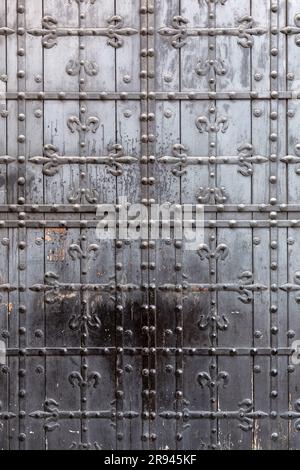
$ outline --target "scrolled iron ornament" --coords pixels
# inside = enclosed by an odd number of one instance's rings
[[[45,419],[44,428],[46,432],[52,432],[56,429],[60,427],[59,421],[60,417],[59,405],[57,401],[53,399],[47,399],[44,403],[44,407],[43,411],[36,411],[29,414],[30,418],[41,419]]]
[[[163,26],[157,31],[160,35],[172,38],[171,43],[174,48],[178,49],[182,47],[187,43],[187,39],[190,37],[230,36],[237,37],[239,45],[244,48],[251,48],[254,43],[254,36],[259,36],[267,33],[267,29],[259,27],[254,27],[254,22],[252,16],[246,15],[238,20],[238,25],[234,27],[229,27],[221,28],[215,27],[211,28],[199,27],[195,26],[191,27],[187,26],[190,22],[187,18],[180,16],[174,16],[171,21],[171,26]]]
[[[199,320],[197,324],[199,329],[202,331],[206,330],[211,327],[215,327],[220,331],[226,331],[228,328],[229,322],[228,318],[224,315],[221,316],[216,313],[218,312],[213,312],[213,314],[209,315],[201,315]]]
[[[89,132],[96,133],[100,125],[100,121],[98,117],[94,116],[85,117],[85,113],[80,113],[84,115],[83,119],[78,117],[79,116],[72,116],[68,118],[67,123],[69,129],[70,129],[71,133],[75,133],[75,131],[80,132]]]
[[[210,203],[217,204],[222,204],[226,202],[228,198],[226,190],[224,187],[212,187],[214,188],[206,187],[201,187],[197,195],[197,198],[200,204],[206,204]]]
[[[72,372],[69,376],[68,378],[69,382],[72,386],[74,389],[77,385],[80,388],[91,388],[89,387],[97,388],[100,382],[101,376],[98,372],[92,372],[88,374],[85,368],[84,369],[85,372],[81,373],[77,371]]]
[[[239,158],[238,165],[240,166],[239,173],[243,175],[244,176],[252,176],[253,174],[253,164],[259,164],[268,162],[268,158],[265,157],[260,155],[253,155],[253,146],[249,143],[248,143],[241,145],[238,149],[239,154]]]
[[[59,26],[58,25],[57,19],[47,14],[42,20],[42,28],[29,29],[28,34],[38,37],[42,36],[42,44],[46,49],[50,49],[57,45],[57,41],[59,37],[66,37],[79,36],[77,37],[87,36],[98,37],[96,36],[108,37],[107,44],[115,48],[120,48],[123,44],[122,36],[131,36],[138,33],[136,29],[128,27],[124,27],[124,21],[122,17],[118,15],[114,15],[107,19],[107,26],[103,27],[89,28],[74,28]]]
[[[171,21],[172,26],[170,27],[166,26],[159,29],[158,32],[160,35],[173,37],[171,43],[174,48],[179,49],[183,47],[186,43],[187,33],[187,25],[190,21],[182,16],[178,15],[173,17]]]
[[[198,373],[197,377],[197,381],[201,388],[204,388],[204,386],[207,386],[210,390],[215,389],[217,389],[222,385],[224,389],[228,384],[229,380],[229,374],[225,371],[220,371],[217,375],[216,379],[214,381],[211,377],[210,374],[206,372],[202,372]]]
[[[208,259],[213,259],[217,260],[220,258],[221,260],[225,260],[229,253],[229,249],[227,245],[225,244],[221,244],[217,246],[215,250],[213,250],[206,244],[201,244],[198,249],[198,254],[201,260]]]
[[[224,134],[227,130],[229,125],[227,116],[220,116],[216,115],[214,108],[213,108],[208,116],[203,115],[197,117],[195,123],[197,128],[200,133],[207,132],[205,133],[213,132],[217,133],[220,131]]]
[[[298,432],[300,432],[300,399],[297,399],[294,404],[294,410],[296,411],[289,411],[282,413],[281,413],[280,417],[286,420],[290,420],[294,421],[294,429]]]
[[[281,29],[281,31],[282,33],[287,35],[288,36],[295,35],[295,43],[299,48],[300,46],[300,13],[297,13],[294,18],[294,26],[289,26],[289,25]]]
[[[83,60],[84,61],[79,61],[75,59],[70,59],[66,66],[66,71],[68,75],[72,76],[76,76],[80,74],[80,70],[83,69],[85,73],[89,76],[95,76],[97,75],[99,71],[99,67],[97,63],[98,62],[93,61]]]

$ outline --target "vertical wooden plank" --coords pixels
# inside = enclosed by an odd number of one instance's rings
[[[64,36],[58,38],[57,43],[53,48],[44,48],[44,86],[46,91],[54,91],[61,92],[78,90],[78,81],[74,80],[73,76],[67,73],[67,66],[69,61],[78,58],[79,42],[79,38],[75,36],[70,37]],[[45,0],[43,15],[53,17],[57,22],[57,27],[78,28],[78,5],[74,2],[66,4],[64,0]],[[38,37],[34,39],[41,44],[43,38]],[[43,25],[40,22],[40,27]]]
[[[191,37],[184,46],[179,50],[181,67],[180,72],[180,87],[181,91],[189,91],[191,90],[204,92],[211,90],[211,84],[212,86],[210,70],[205,75],[204,71],[206,70],[208,57],[208,37]],[[197,0],[181,0],[180,5],[180,15],[189,21],[188,26],[190,28],[207,27],[208,19],[208,5],[204,2],[200,2]]]
[[[115,49],[107,44],[107,37],[84,37],[85,48],[82,54],[85,54],[85,60],[91,62],[95,62],[98,72],[97,74],[90,76],[85,74],[86,85],[86,89],[90,91],[103,92],[101,91],[110,92],[115,91],[116,82],[115,77],[116,72],[115,63]],[[85,5],[81,5],[81,10],[85,15],[85,19],[81,20],[86,27],[108,27],[108,21],[115,15],[114,0],[109,0],[101,3],[101,7],[96,4],[90,4],[90,2]],[[125,37],[123,42],[131,41],[131,37],[127,38]],[[75,5],[73,1],[73,9]]]
[[[170,40],[156,32],[155,39],[159,53],[156,58],[155,69],[156,67],[156,76],[155,87],[157,91],[175,92],[179,90],[180,77],[179,76],[179,65],[180,55],[179,50],[172,47]],[[179,14],[179,0],[171,0],[167,2],[163,0],[156,0],[155,9],[157,16],[157,29],[166,26],[170,26],[173,17]]]
[[[217,58],[224,62],[224,66],[227,70],[220,80],[217,80],[217,91],[242,91],[249,90],[251,81],[251,49],[243,47],[239,45],[236,37],[230,35],[226,36],[223,35],[216,38],[216,48]],[[250,15],[250,0],[234,0],[223,5],[218,5],[216,13],[216,23],[217,27],[240,27],[239,20]],[[253,19],[256,24],[256,18]]]

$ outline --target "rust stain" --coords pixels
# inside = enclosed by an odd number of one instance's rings
[[[59,235],[60,238],[65,238],[67,231],[67,229],[65,228],[52,228],[46,230],[45,239],[45,241],[49,242],[54,241],[57,237],[55,236]]]
[[[9,315],[10,315],[13,309],[13,305],[14,304],[11,303],[7,304],[7,311]]]
[[[47,256],[47,260],[51,262],[64,261],[65,259],[65,249],[63,248],[59,248],[61,249],[54,250],[50,250],[48,255]]]
[[[52,242],[52,248],[49,249],[47,256],[47,260],[50,262],[55,262],[64,261],[66,257],[65,242],[66,241],[67,229],[65,228],[52,228],[46,230],[45,235],[45,242]]]

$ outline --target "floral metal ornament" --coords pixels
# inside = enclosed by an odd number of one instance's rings
[[[222,204],[226,202],[228,198],[227,193],[225,187],[211,187],[213,188],[207,187],[201,187],[197,196],[198,202],[201,204],[206,204],[210,203],[215,204]]]
[[[184,423],[188,423],[191,420],[209,419],[218,420],[235,420],[239,422],[238,427],[245,432],[252,431],[255,420],[259,420],[268,418],[269,414],[262,411],[255,411],[253,401],[247,398],[238,404],[240,409],[234,411],[222,410],[213,411],[209,410],[203,410],[197,411],[184,408],[182,412],[182,419]],[[164,419],[169,420],[178,420],[178,412],[171,410],[160,412],[159,416]]]
[[[227,116],[217,116],[215,107],[210,107],[208,115],[204,115],[197,117],[195,122],[196,126],[200,133],[207,132],[205,133],[213,132],[217,133],[220,131],[224,134],[227,130],[229,125]]]
[[[213,259],[217,260],[220,258],[221,260],[225,260],[229,254],[229,250],[227,245],[223,244],[218,245],[215,250],[213,250],[206,244],[201,244],[198,250],[198,254],[201,260],[208,259]]]
[[[287,292],[287,293],[298,292],[300,291],[300,271],[296,271],[294,275],[294,283],[287,283],[280,286],[280,290]],[[300,304],[300,296],[298,295],[295,296],[295,301]]]
[[[101,376],[98,372],[94,372],[88,373],[88,368],[87,364],[84,364],[81,368],[81,373],[77,371],[72,372],[69,376],[69,381],[74,389],[76,385],[80,388],[91,388],[89,387],[97,388],[100,382]]]
[[[295,155],[287,155],[281,158],[280,160],[288,165],[291,164],[296,164],[296,165],[300,164],[300,145],[299,143],[294,146]],[[300,165],[297,167],[296,167],[295,171],[297,175],[300,175]]]
[[[215,76],[223,76],[227,74],[228,68],[224,60],[216,59],[206,59],[205,61],[201,59],[198,62],[195,69],[196,74],[201,77],[208,76],[208,81],[211,88],[215,86],[216,81]]]
[[[191,165],[207,165],[212,164],[216,165],[223,164],[234,164],[239,166],[238,172],[242,175],[246,177],[252,176],[254,172],[254,164],[264,164],[270,160],[266,157],[253,154],[253,147],[251,143],[246,143],[238,147],[238,155],[210,156],[189,156],[187,153],[187,147],[181,143],[173,144],[172,151],[172,155],[164,156],[158,158],[158,162],[160,163],[173,165],[172,174],[179,177],[184,175],[187,171],[187,167]],[[209,199],[208,188],[206,189],[201,189],[199,196],[202,197],[201,193],[203,193],[204,203],[205,201],[205,197]],[[216,188],[215,195],[218,202],[218,198],[227,197],[223,189],[223,196],[221,196],[221,192]],[[205,119],[205,126],[209,124],[205,117],[200,117],[201,123],[199,121],[198,125],[203,129],[204,121]]]
[[[74,59],[70,59],[66,66],[66,71],[68,75],[72,76],[76,76],[80,74],[81,69],[89,76],[95,76],[97,75],[99,71],[99,67],[97,63],[98,62],[85,60],[79,61]]]
[[[139,33],[136,29],[124,26],[124,21],[122,17],[118,15],[114,15],[107,20],[107,27],[89,28],[81,28],[61,27],[57,26],[58,22],[57,19],[47,14],[42,20],[42,29],[37,28],[28,30],[28,34],[39,37],[40,35],[42,38],[42,44],[46,49],[50,49],[57,45],[59,37],[86,36],[90,36],[94,37],[101,36],[107,37],[107,44],[114,48],[118,48],[122,46],[124,42],[122,35],[127,37]]]
[[[247,48],[251,48],[254,43],[254,36],[259,36],[266,34],[267,30],[260,27],[254,27],[254,22],[252,17],[248,15],[244,16],[237,21],[238,25],[235,27],[219,28],[215,27],[211,28],[199,27],[188,27],[189,20],[183,16],[177,15],[172,18],[171,22],[171,26],[164,26],[159,29],[158,32],[161,36],[171,37],[171,43],[173,47],[178,49],[186,45],[188,37],[195,37],[222,36],[224,35],[238,37],[237,43],[242,47]]]
[[[68,118],[67,123],[68,127],[72,133],[75,133],[75,131],[82,132],[89,132],[96,133],[100,125],[100,121],[98,117],[94,116],[91,116],[87,117],[86,115],[86,111],[87,111],[85,107],[81,107],[80,113],[81,117],[76,116],[72,116]]]
[[[294,407],[294,409],[295,411],[290,410],[292,411],[285,412],[280,415],[282,419],[291,420],[295,421],[294,423],[294,427],[296,431],[300,432],[300,399],[299,399],[295,402]]]
[[[229,379],[229,375],[226,371],[222,371],[217,374],[216,380],[213,380],[210,375],[206,372],[200,372],[197,377],[197,381],[201,388],[205,388],[204,387],[205,384],[210,390],[213,389],[218,388],[222,383],[224,388],[228,385]]]
[[[84,157],[80,156],[63,156],[58,154],[58,148],[52,144],[48,144],[44,146],[43,152],[43,156],[36,156],[28,158],[30,163],[38,165],[43,165],[43,174],[50,177],[56,175],[59,171],[59,166],[74,164],[86,164],[107,165],[109,173],[115,176],[122,176],[124,169],[124,165],[128,164],[129,165],[137,162],[137,158],[129,155],[125,155],[123,148],[120,144],[109,144],[107,147],[109,154],[102,156],[88,156]],[[89,197],[96,197],[96,193],[90,190]]]
[[[85,275],[88,273],[88,262],[90,259],[95,260],[99,253],[100,249],[99,245],[95,244],[88,244],[86,237],[82,236],[79,243],[75,243],[71,244],[68,250],[70,257],[74,260],[81,260],[81,273]]]
[[[44,428],[46,432],[51,432],[60,427],[59,420],[61,412],[59,410],[59,405],[56,400],[52,399],[47,399],[44,403],[44,407],[43,411],[34,411],[28,415],[32,418],[39,419],[43,419],[45,420],[44,424]]]
[[[300,13],[297,13],[294,18],[294,26],[289,26],[289,25],[281,29],[281,32],[289,36],[295,35],[295,43],[299,48],[300,46]]]
[[[93,305],[89,305],[87,300],[82,300],[81,311],[79,314],[74,313],[71,317],[68,324],[70,329],[74,331],[80,330],[83,334],[88,335],[89,330],[94,331],[98,331],[101,327],[101,321],[97,314],[94,310]]]
[[[83,187],[75,188],[77,187],[72,187],[69,192],[67,197],[68,201],[72,204],[88,202],[86,203],[91,204],[95,204],[99,202],[99,200],[100,196],[98,191],[94,188]]]
[[[228,328],[229,322],[228,318],[224,315],[220,316],[218,314],[214,309],[213,312],[209,315],[201,315],[199,320],[198,323],[198,328],[203,331],[208,329],[210,327],[215,327],[219,330],[222,331],[226,331]]]

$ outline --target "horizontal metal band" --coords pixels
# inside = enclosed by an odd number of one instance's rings
[[[135,355],[142,355],[147,356],[151,354],[174,355],[183,354],[187,356],[252,356],[270,356],[274,355],[283,356],[291,356],[294,352],[293,348],[254,348],[250,347],[240,348],[228,348],[224,347],[212,348],[191,348],[187,347],[179,348],[166,348],[158,347],[153,350],[140,347],[123,347],[121,352],[119,347],[108,346],[110,347],[91,347],[81,348],[77,347],[59,348],[60,347],[53,348],[49,347],[43,348],[28,348],[24,349],[14,348],[7,348],[6,353],[9,356],[59,356],[63,355],[70,356],[80,355],[85,356],[101,355],[108,356],[122,353],[122,354],[130,356]]]
[[[288,100],[296,100],[300,99],[300,91],[297,90],[293,91],[281,90],[283,91],[269,91],[267,90],[258,92],[254,91],[203,92],[191,92],[187,91],[181,92],[171,92],[159,91],[147,93],[138,91],[124,92],[105,91],[101,92],[87,91],[83,92],[69,91],[42,91],[8,92],[0,92],[0,100],[65,100],[143,100],[147,99],[158,100],[230,100],[267,100],[271,99]]]
[[[100,221],[94,220],[18,220],[0,220],[0,229],[9,228],[88,228],[97,228]],[[300,219],[290,220],[273,220],[214,220],[204,221],[204,228],[228,228],[232,229],[237,228],[267,228],[274,227],[285,228],[300,227]],[[188,221],[187,219],[186,224],[191,224],[195,222],[194,220]],[[171,221],[170,223],[171,229],[174,225]],[[150,222],[148,225],[153,226]],[[166,224],[170,222],[165,221]]]
[[[16,204],[0,204],[0,213],[18,213],[20,212],[41,214],[48,213],[96,213],[99,205],[102,205],[100,204],[29,204],[22,205]],[[241,213],[254,212],[264,213],[273,212],[279,212],[283,213],[294,212],[300,212],[300,204],[283,204],[279,205],[263,204],[218,204],[214,205],[208,204],[204,204],[203,207],[205,212],[237,212]],[[109,204],[117,208],[119,204]],[[184,205],[176,204],[177,207],[184,207]],[[135,204],[140,202],[132,202]],[[142,202],[139,203],[146,205]]]

